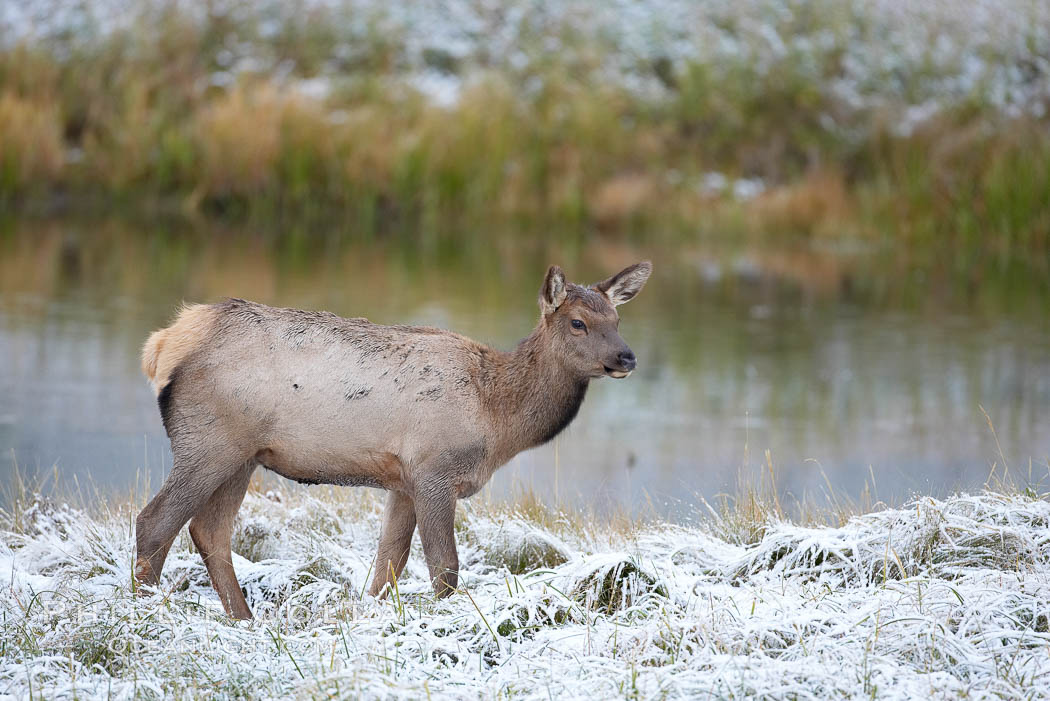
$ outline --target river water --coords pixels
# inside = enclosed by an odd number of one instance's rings
[[[867,485],[878,499],[896,503],[916,492],[935,494],[978,489],[1005,464],[1018,481],[1046,482],[1050,452],[1050,326],[1045,260],[1005,262],[936,252],[914,261],[887,246],[728,237],[724,240],[654,237],[659,243],[504,228],[449,237],[374,236],[364,239],[321,225],[274,233],[280,226],[225,226],[190,220],[12,219],[0,224],[0,481],[10,482],[16,465],[24,473],[58,470],[59,478],[121,492],[147,476],[156,487],[170,466],[170,454],[152,393],[139,371],[138,352],[149,331],[166,324],[178,303],[236,296],[282,306],[325,309],[382,323],[420,323],[448,328],[505,349],[529,332],[538,317],[536,295],[547,265],[558,262],[574,282],[594,282],[641,258],[653,259],[654,275],[638,298],[621,308],[621,333],[639,357],[639,369],[629,379],[594,382],[577,419],[555,442],[520,455],[497,474],[490,490],[497,497],[521,485],[546,498],[599,506],[620,505],[685,518],[700,500],[734,492],[738,479],[768,478],[771,461],[778,492],[823,503],[829,493],[856,498]]]

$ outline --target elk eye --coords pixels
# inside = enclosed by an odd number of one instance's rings
[[[587,329],[583,321],[579,319],[573,319],[571,322],[572,327],[575,329],[582,330]]]

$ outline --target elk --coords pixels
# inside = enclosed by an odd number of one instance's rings
[[[153,385],[174,458],[165,484],[137,516],[135,578],[140,584],[157,586],[168,550],[185,522],[227,614],[238,619],[252,617],[231,562],[231,538],[235,517],[258,465],[298,482],[377,487],[388,491],[370,594],[380,597],[404,568],[417,525],[434,592],[444,597],[458,587],[458,558],[453,528],[456,500],[476,494],[497,469],[519,452],[551,440],[575,418],[592,378],[626,378],[636,367],[636,357],[619,334],[617,306],[635,297],[649,277],[652,264],[642,261],[591,287],[569,283],[558,266],[549,267],[539,295],[540,319],[535,329],[510,352],[497,350],[452,332],[429,327],[376,325],[362,318],[342,318],[330,313],[277,308],[238,299],[184,307],[171,326],[154,332],[144,345],[141,366]]]

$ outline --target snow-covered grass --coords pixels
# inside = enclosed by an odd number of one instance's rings
[[[380,521],[380,499],[363,490],[281,488],[250,492],[237,525],[235,565],[256,619],[240,623],[227,619],[184,532],[172,550],[159,591],[136,595],[131,586],[133,504],[129,502],[78,509],[31,494],[4,514],[0,540],[0,695],[37,698],[216,697],[597,698],[686,698],[763,696],[801,698],[1045,698],[1050,695],[1050,503],[1030,492],[917,499],[902,507],[853,516],[836,527],[801,525],[769,516],[742,529],[742,517],[710,516],[691,526],[595,517],[546,509],[536,503],[466,503],[457,520],[462,590],[444,601],[432,598],[417,541],[408,567],[392,596],[380,602],[364,595]]]
[[[298,2],[222,0],[201,8],[188,5],[181,20],[225,30],[211,83],[219,85],[243,72],[278,71],[288,75],[319,74],[309,88],[326,95],[329,81],[385,53],[385,69],[408,75],[426,95],[445,105],[454,102],[475,71],[483,67],[534,74],[542,61],[560,61],[591,74],[592,79],[626,83],[630,89],[649,94],[693,64],[731,73],[746,65],[756,78],[775,70],[790,57],[797,77],[826,83],[823,87],[850,105],[905,107],[903,130],[942,108],[964,100],[986,99],[1004,111],[1044,115],[1050,99],[1050,84],[1040,78],[1050,73],[1050,7],[1037,0],[979,0],[961,12],[953,0],[933,0],[918,4],[901,0],[613,0],[609,2],[500,0],[425,0],[408,3],[386,3],[375,0],[302,0]],[[150,33],[146,23],[173,18],[168,2],[152,0],[118,0],[45,0],[0,8],[0,46],[23,39],[75,46],[122,32]]]

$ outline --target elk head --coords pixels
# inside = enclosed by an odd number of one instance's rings
[[[608,279],[590,286],[582,286],[567,282],[560,267],[553,265],[549,269],[540,292],[539,301],[542,314],[541,324],[550,347],[568,369],[579,376],[593,378],[607,376],[618,378],[625,378],[635,369],[637,362],[634,354],[618,332],[619,317],[615,307],[632,299],[641,289],[651,273],[652,264],[646,261],[628,267]]]

